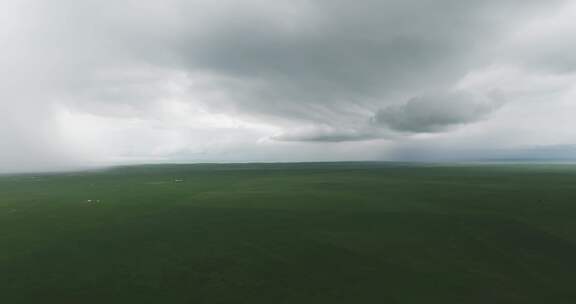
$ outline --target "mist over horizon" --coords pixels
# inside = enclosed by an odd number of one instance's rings
[[[575,1],[465,0],[365,0],[352,2],[341,0],[302,0],[290,1],[252,0],[78,1],[4,0],[0,5],[0,173],[55,171],[149,163],[373,161],[423,162],[524,161],[575,161],[576,151],[576,5]]]

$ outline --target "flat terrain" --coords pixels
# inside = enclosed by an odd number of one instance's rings
[[[550,165],[419,166],[407,164],[371,163],[311,163],[307,164],[165,165],[126,167],[94,172],[0,176],[0,296],[2,303],[113,303],[248,303],[311,303],[373,303],[480,304],[507,303],[576,304],[576,166]]]

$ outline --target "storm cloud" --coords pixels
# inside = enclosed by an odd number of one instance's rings
[[[266,1],[258,0],[73,1],[7,0],[0,3],[0,45],[3,55],[0,59],[0,172],[136,162],[181,161],[242,161],[387,160],[399,158],[398,151],[415,154],[409,149],[455,151],[446,155],[467,154],[488,146],[523,153],[531,146],[562,146],[574,144],[576,124],[569,118],[576,113],[574,98],[576,74],[575,47],[570,38],[576,33],[576,6],[569,1],[488,0],[365,0],[361,1],[327,0]]]
[[[391,106],[379,111],[374,118],[375,123],[383,125],[397,131],[415,133],[427,133],[442,132],[454,126],[476,122],[487,117],[501,106],[503,102],[496,94],[498,93],[488,94],[492,96],[476,96],[469,93],[461,92],[446,92],[448,93],[437,94],[412,98],[403,104]]]

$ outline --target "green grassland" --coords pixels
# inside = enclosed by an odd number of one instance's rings
[[[421,165],[382,163],[310,163],[301,164],[157,165],[114,168],[104,171],[0,176],[0,303],[139,303],[311,303],[386,303],[467,304],[519,303],[576,304],[576,166],[558,165]]]

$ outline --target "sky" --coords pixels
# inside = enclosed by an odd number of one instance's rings
[[[507,159],[576,160],[576,1],[564,0],[288,0],[1,0],[0,11],[0,172],[38,171],[138,163],[322,161],[466,161]]]

